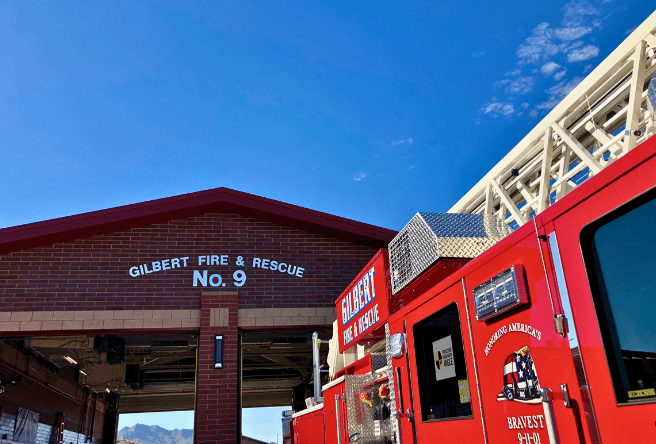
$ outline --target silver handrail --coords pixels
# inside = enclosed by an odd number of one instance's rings
[[[336,417],[337,439],[337,444],[341,444],[341,425],[340,408],[340,404],[339,402],[340,396],[339,394],[335,394],[335,409]]]
[[[559,439],[556,426],[553,409],[552,399],[551,394],[551,390],[547,388],[542,388],[540,391],[541,398],[544,411],[545,420],[550,443],[553,444],[559,444]]]

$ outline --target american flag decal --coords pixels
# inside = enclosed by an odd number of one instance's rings
[[[497,397],[497,401],[516,401],[524,403],[535,404],[541,403],[540,394],[540,387],[537,374],[534,363],[527,346],[525,346],[507,357],[504,366],[504,385],[502,391]]]

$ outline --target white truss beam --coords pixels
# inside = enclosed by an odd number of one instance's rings
[[[551,127],[561,138],[566,146],[565,149],[570,148],[594,173],[600,172],[602,168],[600,164],[596,160],[587,150],[586,148],[577,141],[571,133],[557,124],[553,124]]]
[[[626,151],[633,149],[639,136],[638,129],[642,107],[642,93],[644,89],[645,69],[645,61],[646,57],[645,50],[646,44],[645,40],[641,40],[636,46],[633,56],[633,66],[628,106],[628,110],[625,133],[625,145]]]
[[[542,173],[540,179],[538,197],[539,195],[538,213],[544,211],[548,206],[550,201],[549,196],[549,187],[552,175],[551,174],[551,169],[553,157],[553,143],[552,128],[548,127],[543,137],[544,142],[544,146],[540,169]]]
[[[654,12],[586,78],[464,196],[451,208],[449,212],[495,214],[511,226],[524,224],[533,216],[545,210],[552,202],[560,199],[583,181],[597,173],[656,132],[653,104],[648,101],[646,88],[656,69],[656,12]]]

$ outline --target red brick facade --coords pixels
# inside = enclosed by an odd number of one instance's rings
[[[0,312],[64,310],[123,310],[199,309],[202,287],[192,287],[193,270],[208,270],[208,274],[219,273],[233,290],[232,274],[240,268],[246,273],[246,283],[240,289],[239,308],[300,307],[332,307],[335,299],[378,249],[234,214],[210,213],[113,233],[0,255]],[[188,257],[188,266],[135,277],[129,275],[129,267],[177,257]],[[304,268],[303,277],[253,267],[253,257],[266,258]],[[198,255],[228,255],[229,265],[198,266]],[[239,255],[246,261],[243,266],[235,265]]]

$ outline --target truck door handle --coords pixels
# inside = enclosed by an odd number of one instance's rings
[[[568,388],[566,383],[562,383],[560,387],[561,387],[561,391],[563,395],[564,399],[563,401],[566,408],[571,408],[571,400],[569,394]]]
[[[396,387],[398,387],[398,408],[397,412],[402,415],[403,413],[403,393],[401,383],[402,385],[400,370],[399,366],[395,368],[396,378]]]

